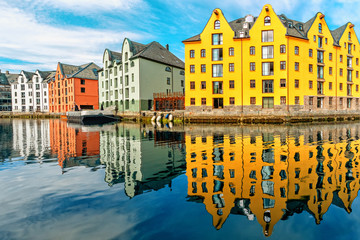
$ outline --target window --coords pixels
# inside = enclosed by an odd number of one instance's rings
[[[299,71],[299,62],[295,62],[295,71]]]
[[[332,106],[333,98],[331,97],[329,97],[329,106]]]
[[[280,53],[286,53],[286,46],[284,45],[280,45]]]
[[[221,34],[213,34],[212,37],[212,45],[222,45],[223,43],[223,35]]]
[[[343,69],[341,67],[339,72],[340,76],[343,76]]]
[[[85,93],[85,88],[81,88],[81,93]]]
[[[311,72],[312,74],[313,70],[313,65],[311,64],[309,64],[309,72]]]
[[[295,46],[295,50],[294,51],[295,55],[299,55],[299,47],[297,46]]]
[[[359,78],[359,71],[356,71],[356,78]]]
[[[250,71],[255,71],[255,62],[250,62]]]
[[[280,99],[280,104],[284,105],[285,103],[286,105],[286,97],[285,96],[281,96]]]
[[[190,89],[195,89],[195,82],[194,81],[190,81]]]
[[[273,42],[273,30],[268,30],[266,31],[262,31],[262,42]]]
[[[181,80],[181,87],[184,87],[184,80]]]
[[[273,80],[264,80],[262,81],[263,83],[263,93],[273,93]]]
[[[195,98],[191,98],[190,101],[190,105],[195,105]]]
[[[81,84],[84,85],[85,84],[85,80],[83,79],[81,79]],[[65,81],[65,83],[66,83],[66,82]]]
[[[201,89],[206,89],[206,81],[201,81]]]
[[[268,16],[267,15],[264,19],[264,25],[267,26],[271,25],[271,18]]]
[[[322,33],[322,24],[320,22],[318,27],[319,33]]]
[[[286,86],[286,79],[280,79],[280,86],[281,88],[285,88]]]
[[[352,52],[352,44],[350,43],[348,43],[348,54],[350,54],[351,56]]]
[[[206,65],[205,64],[201,64],[201,72],[204,73],[206,72]]]
[[[167,85],[171,85],[171,80],[168,76],[167,81]]]
[[[299,88],[299,80],[295,80],[295,88]]]
[[[190,73],[195,73],[195,65],[190,65]]]
[[[309,49],[309,57],[313,57],[313,50],[311,49]]]
[[[348,32],[348,40],[351,41],[351,32]]]
[[[316,42],[316,37],[317,36],[313,35],[313,41]]]
[[[250,103],[251,105],[255,105],[256,103],[256,97],[250,97]]]
[[[256,87],[255,80],[250,80],[250,88],[255,88]]]
[[[274,73],[273,62],[265,62],[263,63],[262,64],[262,75],[265,76],[274,75]]]
[[[286,62],[285,61],[281,61],[280,64],[280,70],[286,70]]]
[[[319,36],[318,39],[318,48],[323,48],[323,40],[322,42],[323,38]]]
[[[256,47],[252,46],[250,48],[250,55],[255,55],[255,48]]]
[[[234,72],[234,63],[229,63],[229,72]]]
[[[213,70],[212,73],[212,77],[222,77],[223,75],[223,65],[221,64],[213,64],[212,66]]]
[[[274,57],[273,54],[273,46],[263,46],[262,49],[262,58],[265,59],[269,59]]]
[[[347,66],[348,68],[352,68],[352,58],[351,57],[347,57]]]
[[[332,90],[332,82],[329,82],[329,90]]]
[[[214,48],[216,49],[212,49],[212,61],[222,61],[223,59],[223,49],[221,48]]]
[[[332,61],[332,53],[329,53],[329,60]]]
[[[262,107],[265,108],[274,108],[274,98],[272,97],[263,97],[263,103]]]
[[[309,105],[313,105],[313,97],[309,97]]]
[[[332,75],[332,67],[329,67],[329,75]]]
[[[229,99],[229,103],[230,105],[234,105],[235,103],[235,98],[234,97],[230,97]]]
[[[324,67],[322,66],[317,66],[317,78],[320,79],[324,79]]]
[[[325,43],[327,46],[328,42],[328,39],[326,37],[325,39]]]
[[[295,104],[298,105],[300,104],[299,97],[300,96],[295,96]]]
[[[309,89],[313,89],[313,81],[310,80],[309,83]]]
[[[205,49],[201,49],[201,56],[202,58],[206,57],[206,50]]]
[[[234,89],[234,80],[230,80],[229,83],[229,87],[230,89]]]
[[[234,56],[234,49],[235,48],[231,47],[229,49],[229,56]]]
[[[323,108],[323,102],[324,98],[322,97],[318,97],[317,100],[317,108]]]
[[[340,83],[339,88],[342,92],[343,89],[343,85],[344,84]]]
[[[190,50],[190,58],[194,58],[195,56],[195,51],[194,50]]]
[[[206,98],[201,98],[201,105],[206,105]]]
[[[340,55],[340,62],[343,62],[343,57],[344,56]]]
[[[217,19],[214,23],[214,29],[220,29],[220,21],[218,20]]]
[[[222,94],[223,92],[223,82],[221,81],[214,81],[213,84],[213,94]]]

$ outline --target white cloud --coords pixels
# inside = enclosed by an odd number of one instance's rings
[[[0,39],[0,57],[19,60],[32,63],[36,62],[40,66],[49,66],[51,70],[55,68],[58,61],[74,64],[81,64],[92,61],[100,63],[104,49],[111,48],[119,51],[124,37],[128,37],[135,40],[139,40],[145,38],[146,34],[106,30],[99,30],[81,27],[56,27],[46,24],[38,22],[35,15],[31,12],[12,7],[4,2],[0,3],[0,28],[2,32]],[[13,70],[33,70],[38,68],[30,64],[26,66],[19,66],[19,68],[10,68]],[[14,64],[9,63],[8,66],[14,67]],[[4,71],[4,66],[0,66]]]

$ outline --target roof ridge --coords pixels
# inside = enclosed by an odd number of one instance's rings
[[[81,65],[81,66],[86,65],[86,66],[79,69],[78,71],[71,75],[71,77],[73,77],[81,72],[90,66],[93,62],[89,62],[91,63]]]

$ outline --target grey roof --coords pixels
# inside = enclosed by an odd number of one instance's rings
[[[45,78],[43,78],[43,82],[49,83],[50,81],[55,80],[56,71],[52,72],[50,72],[50,74]]]
[[[22,71],[22,72],[26,78],[30,81],[32,80],[32,77],[36,74],[32,72]]]
[[[122,57],[122,53],[117,52],[109,50],[110,55],[110,59],[111,61],[120,60],[121,62]]]
[[[150,44],[146,45],[142,44],[134,41],[132,41],[129,39],[128,38],[130,46],[130,50],[133,54],[134,55],[138,54],[140,52],[146,48],[146,46],[147,46]]]
[[[340,39],[342,36],[346,28],[348,23],[347,23],[342,26],[332,31],[331,32],[332,35],[334,40],[334,45],[340,46],[339,43]]]
[[[57,72],[55,71],[43,71],[37,70],[37,71],[42,79],[46,79],[47,77],[53,73]]]
[[[149,44],[145,45],[144,45],[136,43],[132,42],[134,47],[135,48],[135,52],[131,59],[138,58],[138,57],[147,59],[165,64],[179,68],[184,69],[185,64],[184,63],[184,62],[177,57],[159,43],[154,41]],[[136,45],[139,47],[135,47]]]
[[[95,64],[91,62],[91,63],[86,64],[79,67],[78,71],[77,71],[67,77],[76,78],[80,78],[89,79],[98,80],[98,70],[101,68]]]
[[[0,85],[9,85],[10,84],[6,75],[7,74],[1,73],[0,74]]]
[[[71,65],[67,64],[59,63],[61,72],[65,77],[67,77],[75,73],[81,69],[81,67],[79,66]]]
[[[185,40],[183,40],[183,42],[187,42],[198,41],[202,40],[200,38],[200,34],[196,35]]]
[[[10,84],[17,82],[19,74],[12,74],[8,73],[10,74],[3,74],[6,76],[7,80]]]

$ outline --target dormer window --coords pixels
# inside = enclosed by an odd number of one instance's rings
[[[299,25],[299,30],[302,31],[303,31],[303,25]]]
[[[288,27],[290,28],[294,27],[293,26],[292,22],[288,22]]]
[[[218,20],[217,19],[214,23],[214,29],[220,29],[220,21]]]
[[[323,24],[319,23],[319,33],[322,33],[322,25]]]
[[[264,19],[264,25],[266,26],[270,26],[271,24],[271,18],[268,16],[267,15]]]

